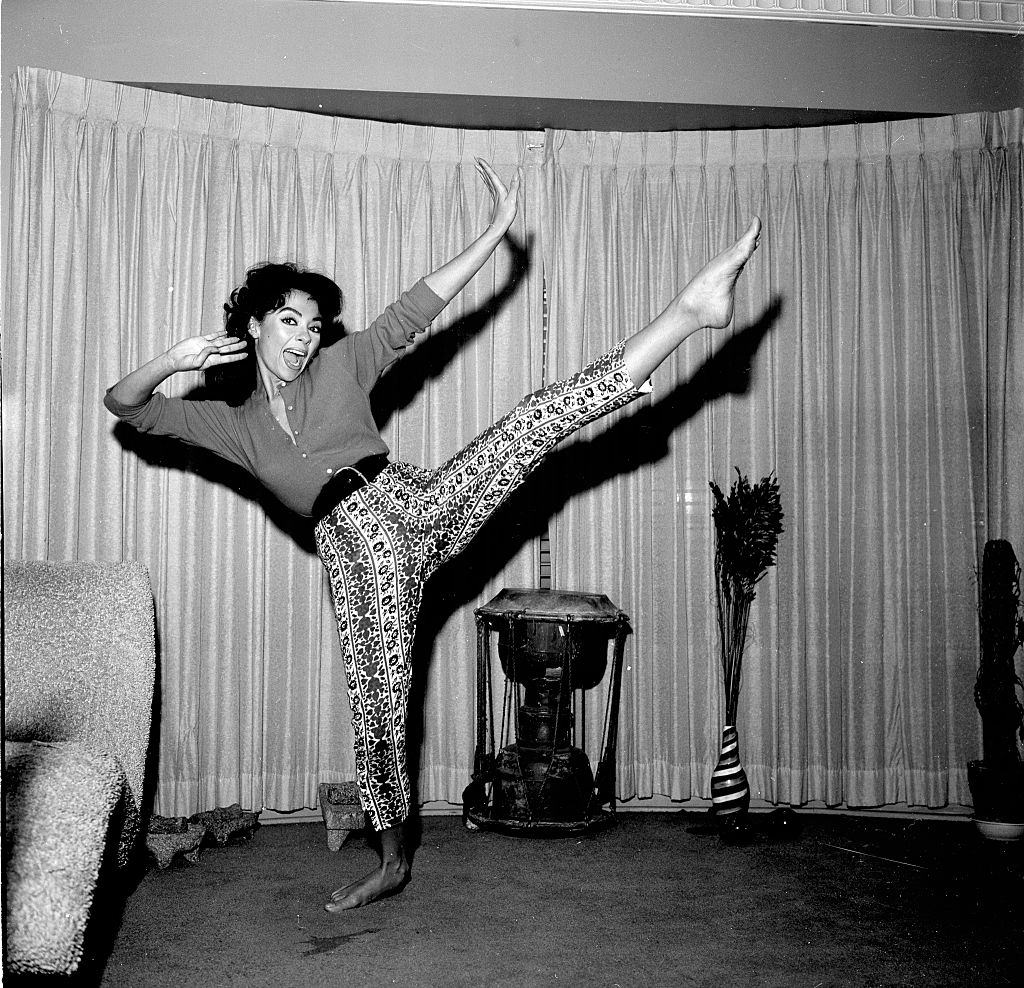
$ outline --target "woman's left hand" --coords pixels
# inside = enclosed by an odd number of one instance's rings
[[[476,167],[478,172],[490,191],[493,201],[493,205],[489,228],[502,237],[508,230],[518,213],[518,196],[521,174],[518,168],[509,186],[505,185],[497,173],[485,159],[476,158]]]

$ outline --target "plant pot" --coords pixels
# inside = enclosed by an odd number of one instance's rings
[[[712,808],[715,815],[721,817],[746,814],[749,806],[750,794],[747,778],[740,762],[738,746],[738,735],[736,727],[732,725],[727,725],[723,728],[720,755],[711,777],[711,788]]]
[[[968,781],[973,803],[976,820],[1010,824],[1024,824],[1024,765],[1004,767],[994,767],[981,760],[968,762]],[[1007,828],[994,828],[1003,832]],[[1005,836],[998,839],[1013,839]]]

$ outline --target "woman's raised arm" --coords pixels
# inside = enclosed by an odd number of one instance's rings
[[[507,188],[488,162],[479,158],[475,160],[477,169],[492,195],[493,203],[491,219],[485,231],[458,255],[424,278],[425,284],[446,303],[455,297],[490,257],[510,227],[517,213],[520,182],[520,174],[518,170]]]
[[[246,341],[230,335],[225,331],[186,338],[173,345],[170,349],[128,374],[109,390],[109,394],[116,401],[125,405],[138,405],[148,400],[158,386],[176,372],[204,370],[223,364],[246,359]]]

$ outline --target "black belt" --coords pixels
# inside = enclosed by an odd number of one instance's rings
[[[312,517],[318,522],[332,511],[336,506],[355,492],[373,481],[387,466],[389,461],[386,453],[367,457],[351,465],[339,469],[323,487],[315,500],[312,511]]]

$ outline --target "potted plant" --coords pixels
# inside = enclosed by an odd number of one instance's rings
[[[736,725],[742,662],[751,605],[756,596],[757,585],[776,561],[776,553],[783,517],[777,479],[771,473],[754,485],[736,468],[737,477],[727,498],[714,480],[709,484],[715,498],[712,512],[715,528],[715,569],[719,635],[724,681],[725,717],[720,758],[712,774],[711,785],[713,813],[720,816],[743,815],[749,804],[749,787],[739,759]]]
[[[1024,639],[1024,618],[1021,607],[1020,566],[1009,541],[987,540],[984,549],[979,585],[979,624],[981,651],[974,696],[982,721],[982,759],[968,762],[968,779],[974,805],[976,824],[983,834],[999,839],[1014,839],[1024,835],[1024,766],[1018,741],[1024,742],[1024,708],[1018,695],[1018,689],[1024,689],[1015,669],[1015,656]]]

